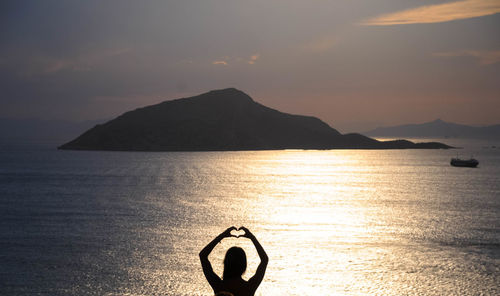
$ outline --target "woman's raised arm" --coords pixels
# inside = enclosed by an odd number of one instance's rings
[[[215,274],[208,258],[209,255],[215,247],[223,238],[232,236],[231,231],[237,229],[233,226],[227,229],[215,238],[200,251],[199,255],[203,271],[205,276],[211,287],[215,289],[215,287],[219,285],[221,281],[220,277]]]
[[[268,263],[269,260],[267,255],[263,248],[254,235],[245,227],[241,227],[239,228],[245,231],[245,233],[244,237],[246,237],[250,239],[254,245],[261,261],[258,267],[254,276],[247,282],[254,287],[255,291],[262,281],[264,277],[264,276]]]

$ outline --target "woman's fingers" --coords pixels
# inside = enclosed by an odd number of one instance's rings
[[[242,226],[238,229],[241,230],[242,230],[246,233],[242,236],[249,238],[253,235],[246,227]]]
[[[228,237],[235,236],[231,234],[231,231],[236,230],[238,229],[234,226],[232,226],[228,228],[222,233],[227,237]]]

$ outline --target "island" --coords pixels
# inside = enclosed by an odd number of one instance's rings
[[[406,140],[380,141],[356,133],[342,134],[316,117],[288,114],[262,105],[243,92],[234,88],[215,90],[192,97],[166,101],[127,112],[103,124],[98,124],[75,139],[58,147],[59,149],[78,150],[135,151],[228,151],[251,150],[308,149],[441,149],[453,148],[445,144],[435,142],[425,143],[414,143]]]

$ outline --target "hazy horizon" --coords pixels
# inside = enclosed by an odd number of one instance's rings
[[[327,122],[331,127],[342,133],[348,133],[357,132],[359,133],[368,132],[377,128],[381,128],[398,126],[429,123],[437,120],[441,120],[447,123],[460,124],[469,126],[482,127],[496,125],[500,124],[500,121],[492,124],[469,124],[444,120],[440,118],[433,119],[421,122],[404,122],[399,124],[385,125],[377,125],[377,123],[355,122],[339,124],[339,126],[335,126]],[[104,118],[89,119],[53,118],[29,117],[22,117],[18,118],[12,117],[0,117],[0,120],[11,120],[30,121],[37,122],[35,121],[73,124],[82,124],[87,123],[98,124],[107,122],[129,111],[136,109],[135,107],[122,113],[116,115],[112,117]],[[187,98],[187,96],[184,97],[174,98],[161,101],[157,103],[153,103],[153,105],[172,100]],[[144,106],[138,106],[137,108],[147,107],[151,105],[146,105]],[[253,98],[257,103],[261,103]],[[305,115],[296,113],[296,115]],[[319,118],[320,120],[324,121],[323,119]],[[360,127],[362,128],[355,128]]]
[[[221,1],[157,2],[110,1],[106,2],[4,1],[0,6],[2,33],[0,37],[0,117],[53,119],[79,121],[113,118],[132,109],[182,97],[188,97],[216,89],[235,87],[250,95],[256,102],[287,113],[315,116],[342,132],[363,132],[377,127],[426,122],[439,118],[445,121],[478,126],[497,124],[500,113],[500,2],[491,0],[431,1],[426,2],[378,0],[374,1],[254,1],[250,3]]]

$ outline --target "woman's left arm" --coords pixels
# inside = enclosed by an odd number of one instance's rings
[[[249,283],[254,287],[255,291],[262,281],[269,261],[269,259],[265,251],[259,242],[256,238],[248,229],[244,227],[240,227],[240,229],[244,229],[245,233],[244,237],[246,237],[250,239],[254,245],[261,261],[258,267],[254,276],[253,277],[249,279]]]

